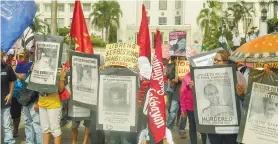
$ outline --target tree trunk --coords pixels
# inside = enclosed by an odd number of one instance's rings
[[[109,42],[108,37],[109,39],[109,27],[105,27],[105,42]]]
[[[278,1],[274,1],[273,4],[274,14],[274,18],[278,18],[277,17],[278,12],[277,14],[278,11]]]
[[[52,0],[51,5],[51,35],[57,35],[57,1],[56,0]]]
[[[102,28],[102,40],[104,40],[104,28]]]

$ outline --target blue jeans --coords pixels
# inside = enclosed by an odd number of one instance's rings
[[[8,108],[1,108],[1,128],[4,138],[4,144],[15,144],[15,139],[13,138],[13,134],[11,125],[10,121],[11,123],[10,107],[6,107]]]
[[[180,108],[180,105],[178,101],[172,100],[170,109],[167,122],[167,127],[168,129],[172,129],[172,128],[174,124],[175,119]],[[180,120],[180,123],[179,128],[180,132],[185,132],[186,122],[187,118],[186,117],[182,117]]]
[[[27,106],[23,106],[24,117],[25,123],[24,122],[25,128],[26,140],[26,144],[35,144],[33,143],[39,144],[43,144],[43,135],[40,123],[40,119],[39,112],[34,110],[35,103],[31,103],[31,104]]]

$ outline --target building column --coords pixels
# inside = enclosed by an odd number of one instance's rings
[[[268,34],[267,31],[268,27],[266,21],[260,21],[259,35],[260,36],[262,36]]]

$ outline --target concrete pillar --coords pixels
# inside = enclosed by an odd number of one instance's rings
[[[259,32],[259,36],[262,36],[267,34],[267,25],[266,21],[261,21],[260,24]]]

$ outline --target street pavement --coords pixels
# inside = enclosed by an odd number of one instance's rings
[[[65,144],[71,144],[71,123],[68,124],[62,128],[62,133],[63,131],[62,138],[62,143]],[[172,131],[172,133],[174,140],[175,144],[190,144],[189,136],[188,135],[186,139],[181,139],[179,136],[178,132],[178,128],[179,127],[175,126]],[[19,131],[19,135],[16,139],[16,144],[25,144],[24,137],[24,122],[25,121],[21,120]],[[78,144],[82,144],[82,142],[84,134],[84,128],[83,124],[81,124],[79,129],[78,140]],[[201,142],[199,139],[198,144],[201,144]],[[53,144],[53,139],[51,143],[52,144]],[[87,143],[90,144],[90,143],[91,142]]]

